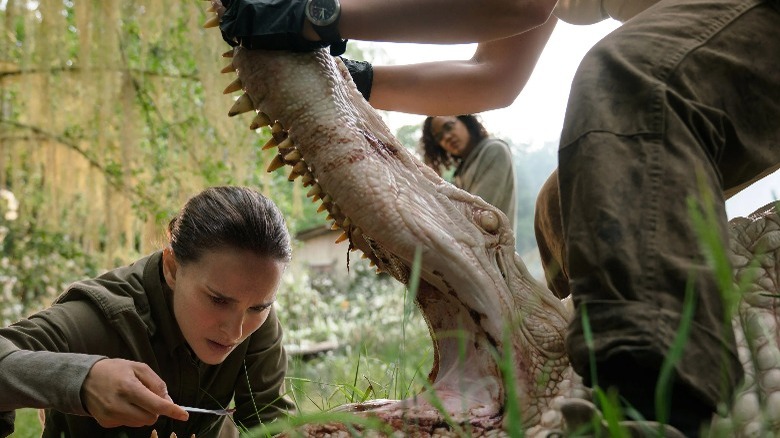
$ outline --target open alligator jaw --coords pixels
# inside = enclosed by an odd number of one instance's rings
[[[508,384],[524,405],[520,407],[525,425],[537,424],[552,398],[568,385],[572,375],[562,344],[568,313],[559,300],[533,280],[514,251],[514,238],[504,213],[483,201],[445,182],[398,143],[375,110],[361,97],[343,63],[323,50],[307,53],[255,50],[238,47],[224,55],[232,60],[223,73],[236,72],[238,77],[224,91],[228,93],[243,91],[228,114],[256,113],[250,129],[271,126],[272,138],[265,147],[279,149],[268,171],[291,165],[289,180],[301,179],[311,198],[322,203],[320,210],[327,209],[334,228],[345,230],[339,241],[349,239],[351,249],[360,249],[378,268],[407,284],[416,251],[420,251],[422,283],[416,300],[427,322],[434,342],[435,360],[430,376],[432,390],[408,400],[375,404],[372,412],[392,423],[398,419],[440,426],[445,416],[487,430],[501,427]],[[512,372],[503,374],[498,366],[508,354]],[[212,9],[219,14],[224,10],[218,0],[212,0]],[[206,26],[216,26],[214,19]]]

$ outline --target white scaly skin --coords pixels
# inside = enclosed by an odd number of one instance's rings
[[[780,305],[780,289],[778,285],[778,262],[780,258],[780,217],[776,209],[769,206],[758,210],[747,218],[738,218],[730,221],[730,259],[735,271],[735,284],[745,283],[746,288],[733,323],[739,349],[739,355],[745,371],[745,382],[737,395],[729,418],[719,418],[714,422],[711,435],[715,437],[747,436],[780,436],[780,325],[778,309]]]
[[[370,411],[400,430],[414,422],[420,435],[445,433],[444,416],[437,407],[441,403],[448,417],[468,426],[471,436],[497,433],[503,426],[508,390],[516,393],[523,424],[533,436],[544,436],[543,431],[561,428],[562,419],[552,400],[581,394],[580,378],[572,372],[562,344],[571,310],[530,276],[514,249],[514,239],[504,214],[484,201],[446,183],[399,144],[374,109],[360,96],[343,64],[323,51],[298,54],[237,48],[224,55],[233,59],[223,72],[237,72],[238,78],[225,92],[245,91],[229,112],[230,116],[258,110],[250,128],[272,125],[273,138],[267,146],[280,148],[268,171],[291,165],[290,180],[301,178],[310,189],[309,196],[322,201],[336,227],[344,229],[351,249],[359,249],[380,268],[406,284],[417,247],[422,250],[422,279],[417,302],[430,328],[435,350],[434,367],[429,377],[434,389],[410,400],[374,402],[345,408],[355,411]],[[759,381],[778,386],[777,339],[764,336],[751,352],[763,354],[769,344],[775,353],[761,363]],[[735,423],[755,424],[753,406],[747,398]],[[315,435],[346,430],[340,425],[310,426],[305,433]],[[505,352],[511,354],[512,376],[505,379],[498,366]],[[224,10],[219,0],[211,0],[211,12],[221,14]],[[773,391],[762,406],[779,407]],[[211,19],[206,27],[215,27],[219,20]],[[776,420],[768,430],[780,431]],[[438,400],[432,402],[427,396],[433,392]]]
[[[402,417],[437,425],[443,421],[440,410],[426,396],[433,392],[450,417],[488,430],[500,427],[506,391],[496,358],[509,351],[513,356],[514,390],[525,403],[521,408],[524,424],[536,424],[563,380],[569,381],[570,368],[562,347],[568,312],[554,296],[530,277],[514,251],[514,240],[506,218],[498,209],[440,179],[396,141],[375,111],[361,98],[344,66],[324,51],[300,54],[237,49],[232,60],[245,94],[230,113],[234,114],[254,109],[263,111],[288,129],[289,140],[279,154],[288,165],[297,166],[302,159],[307,165],[301,171],[314,177],[313,185],[337,224],[347,231],[352,245],[364,251],[379,267],[406,283],[416,248],[421,248],[423,284],[417,300],[436,342],[437,359],[431,377],[433,390],[415,399],[388,403],[372,411],[391,422]]]

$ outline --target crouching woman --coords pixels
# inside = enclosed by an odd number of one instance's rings
[[[281,392],[287,366],[280,325],[273,308],[280,281],[291,255],[290,238],[281,213],[271,200],[250,189],[238,187],[214,187],[204,191],[190,199],[168,226],[168,244],[160,251],[93,279],[73,283],[50,307],[0,331],[0,412],[13,419],[8,413],[23,407],[47,409],[43,437],[79,437],[106,436],[149,437],[153,429],[163,436],[218,436],[226,417],[186,412],[181,406],[216,409],[235,401],[235,421],[249,427],[278,417],[291,407]],[[12,423],[0,435],[12,433]]]

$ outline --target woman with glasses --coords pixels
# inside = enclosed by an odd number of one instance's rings
[[[454,185],[470,193],[480,197],[506,214],[514,231],[516,221],[515,216],[516,195],[514,170],[511,152],[506,142],[490,136],[475,114],[454,116],[430,116],[424,120],[420,144],[423,161],[440,175],[448,169],[455,167],[453,178]]]

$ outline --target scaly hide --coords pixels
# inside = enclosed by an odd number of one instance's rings
[[[380,269],[407,284],[416,251],[420,251],[422,271],[417,303],[428,324],[434,345],[434,365],[429,377],[431,389],[406,401],[379,400],[345,409],[379,417],[398,430],[419,436],[457,434],[460,427],[472,436],[501,434],[509,425],[505,424],[509,395],[518,402],[523,425],[531,436],[543,436],[547,431],[562,428],[562,418],[552,399],[584,395],[579,378],[570,368],[563,341],[571,309],[530,276],[514,248],[514,239],[506,215],[486,202],[447,183],[400,145],[375,111],[359,94],[343,64],[324,50],[305,54],[237,48],[223,55],[232,60],[222,73],[237,73],[238,77],[224,92],[243,91],[228,115],[256,112],[250,129],[271,125],[273,138],[266,147],[277,147],[279,153],[269,167],[270,172],[289,164],[291,180],[300,178],[315,201],[320,200],[336,225],[344,230],[342,239],[349,239],[351,249],[361,250]],[[745,342],[745,364],[755,372],[731,419],[721,419],[718,427],[780,431],[777,419],[780,408],[780,367],[777,352],[776,299],[759,294],[745,299],[740,320],[735,325],[739,335],[742,326],[752,341]],[[755,251],[753,226],[776,219],[776,215],[737,224],[739,246],[731,249],[747,263]],[[767,259],[766,274],[756,285],[758,291],[775,291],[775,259]],[[308,426],[300,432],[312,436],[348,432],[342,424]],[[210,0],[216,16],[205,25],[213,28],[224,9],[219,0]]]

